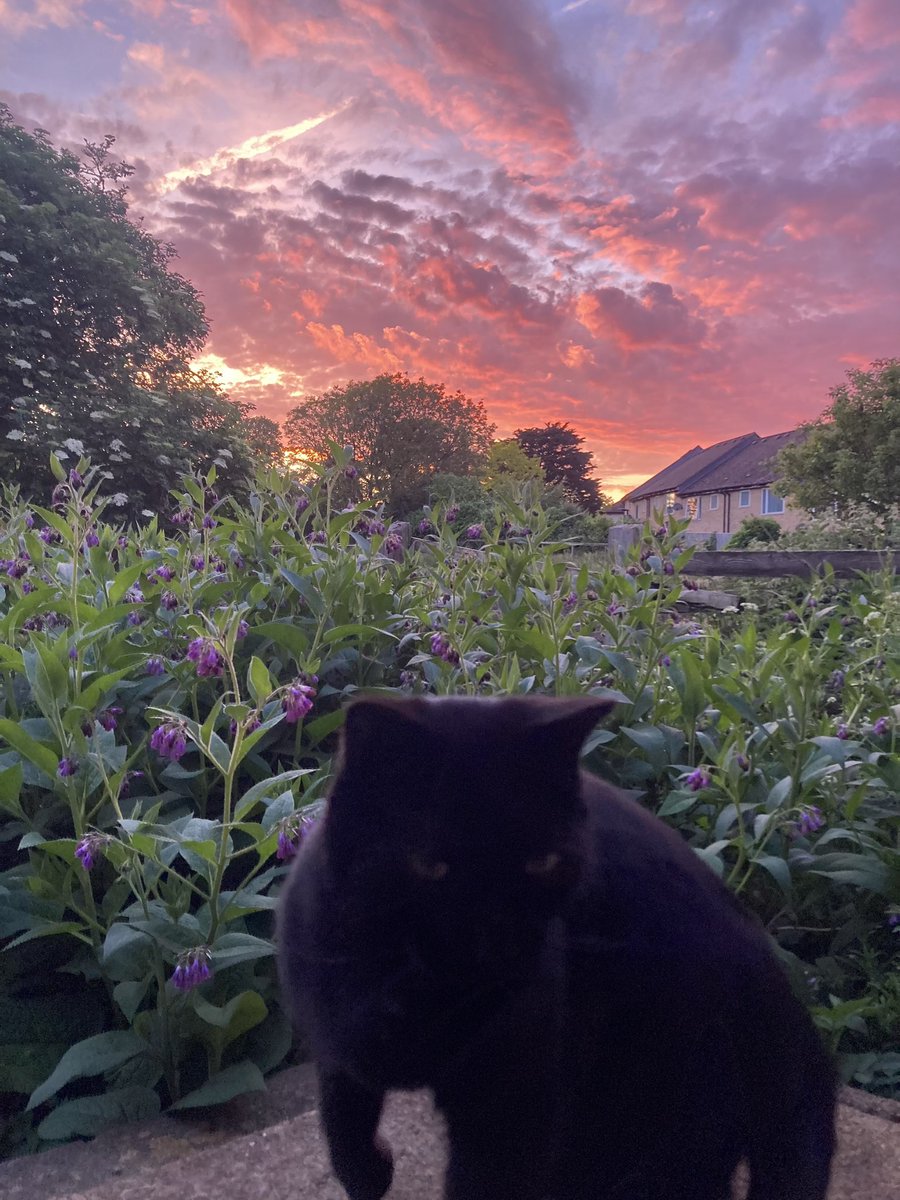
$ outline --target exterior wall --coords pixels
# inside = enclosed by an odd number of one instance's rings
[[[786,532],[795,529],[807,515],[804,510],[792,508],[787,501],[783,514],[764,514],[763,509],[763,487],[750,488],[750,505],[743,508],[739,506],[740,490],[719,494],[718,508],[711,510],[709,506],[710,494],[694,497],[700,502],[700,514],[691,520],[690,531],[697,534],[730,533],[736,532],[744,520],[750,517],[767,516],[776,521]],[[655,510],[665,512],[668,499],[667,493],[660,493],[652,497],[628,503],[627,509],[633,519],[640,522],[649,519]],[[684,505],[684,510],[676,515],[682,518],[687,512],[687,503],[692,497],[678,495],[677,501]]]

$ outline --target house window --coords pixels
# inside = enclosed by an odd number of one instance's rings
[[[676,503],[676,493],[673,491],[667,494],[666,501],[666,512],[670,514],[674,511]]]
[[[739,496],[739,507],[746,508],[750,506],[750,489],[745,489],[740,491]]]
[[[768,488],[763,489],[763,504],[762,511],[766,515],[784,514],[784,498],[776,495]]]
[[[719,506],[719,494],[709,496],[709,511],[713,511],[718,510]]]
[[[686,515],[689,519],[693,519],[699,515],[700,509],[698,498],[694,497],[690,497],[685,500],[685,509]]]

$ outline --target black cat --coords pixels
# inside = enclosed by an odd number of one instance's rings
[[[308,1034],[321,1083],[321,1114],[335,1172],[352,1200],[379,1200],[391,1186],[392,1154],[376,1132],[386,1090],[428,1086],[447,1121],[450,1151],[445,1190],[446,1200],[723,1200],[738,1161],[750,1164],[752,1200],[823,1200],[833,1148],[835,1079],[812,1024],[791,991],[764,935],[681,838],[628,797],[577,768],[584,737],[611,705],[594,698],[447,698],[424,700],[367,699],[349,707],[340,766],[324,817],[302,848],[283,893],[279,914],[280,974],[298,1026]]]

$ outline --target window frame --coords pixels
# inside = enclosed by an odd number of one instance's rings
[[[768,487],[763,489],[763,494],[762,515],[770,516],[783,515],[785,511],[785,497],[776,496]],[[781,506],[774,508],[770,506],[775,503]]]
[[[709,502],[708,507],[708,512],[718,511],[719,507],[719,501],[720,497],[719,494],[710,494],[708,498]]]
[[[751,489],[742,489],[739,491],[738,502],[738,508],[747,508],[751,507]],[[742,498],[746,495],[746,501]]]

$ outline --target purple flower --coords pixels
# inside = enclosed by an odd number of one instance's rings
[[[441,658],[445,661],[454,665],[458,664],[460,660],[459,654],[452,648],[448,639],[442,632],[436,632],[431,636],[430,643],[430,650],[431,654]]]
[[[669,576],[673,576],[675,573],[675,569],[674,565],[670,560],[666,559],[663,564],[663,570],[665,575]]]
[[[128,539],[123,534],[117,538],[116,543],[117,548],[123,550],[128,548]]]
[[[144,620],[142,616],[138,611],[133,611],[127,616],[126,624],[133,627],[140,626]]]
[[[85,548],[91,548],[99,546],[100,541],[99,537],[95,531],[91,531],[86,535],[84,544]]]
[[[23,581],[22,590],[23,594],[29,594],[35,590],[35,585],[31,581],[27,579]]]
[[[735,760],[740,770],[746,772],[750,770],[750,761],[744,754],[738,754]]]
[[[356,467],[352,465],[348,465],[344,470],[344,476],[350,480],[355,480],[358,476],[358,471]]]
[[[177,609],[179,605],[178,597],[170,590],[164,590],[160,595],[159,600],[162,607],[168,611],[173,611]]]
[[[165,582],[170,582],[174,577],[175,572],[170,566],[163,564],[155,569],[154,573],[157,578]]]
[[[425,536],[433,534],[435,530],[434,526],[431,521],[424,519],[418,523],[416,530],[417,534],[421,536]]]
[[[593,589],[588,589],[585,593],[585,599],[589,602],[596,602],[599,597],[597,592]]]
[[[78,763],[74,758],[68,757],[64,757],[58,761],[57,772],[58,777],[67,778],[75,775],[78,770]]]
[[[192,518],[192,511],[190,508],[182,507],[172,514],[171,519],[172,523],[178,525],[186,525],[190,523]]]
[[[252,711],[245,720],[244,727],[244,733],[249,734],[254,732],[259,729],[261,722],[259,711]],[[232,719],[229,724],[229,731],[231,738],[235,737],[238,731],[238,724],[236,720]]]
[[[236,632],[236,638],[240,640],[246,637],[250,631],[250,627],[248,623],[245,619],[241,619],[238,624]]]
[[[99,713],[97,719],[102,728],[108,732],[112,732],[117,728],[118,720],[123,714],[123,709],[119,706],[113,705]]]
[[[276,856],[280,861],[287,861],[295,856],[303,840],[315,824],[315,819],[309,816],[303,816],[298,813],[294,813],[279,822]]]
[[[402,670],[399,678],[401,688],[408,690],[412,690],[417,682],[417,676],[415,672],[410,670]]]
[[[306,716],[312,708],[314,699],[317,693],[315,688],[298,680],[287,689],[282,699],[282,708],[285,714],[286,723],[295,724]]]
[[[821,811],[815,804],[801,809],[799,818],[794,827],[796,833],[803,835],[808,835],[821,829],[826,823]]]
[[[616,601],[612,601],[607,607],[606,611],[609,616],[617,617],[623,614],[625,611],[625,607]]]
[[[484,526],[480,523],[476,523],[467,527],[465,534],[466,539],[471,540],[482,540],[484,537]]]
[[[378,535],[384,535],[386,528],[384,522],[378,518],[362,518],[356,525],[356,531],[364,536],[371,537]]]
[[[29,530],[33,528],[34,524],[34,516],[30,511],[26,511],[24,517],[24,521],[25,527]]]
[[[78,859],[85,871],[90,871],[101,854],[105,845],[111,840],[108,836],[97,833],[89,833],[79,841],[73,855]]]
[[[846,723],[841,722],[837,726],[836,735],[839,740],[846,740],[850,737],[850,733]]]
[[[138,584],[134,584],[126,590],[124,597],[125,602],[130,603],[140,603],[144,602],[145,598],[141,588]]]
[[[74,488],[83,486],[84,482],[82,475],[75,469],[71,469],[69,472],[69,484]]]
[[[61,543],[61,536],[58,531],[50,527],[45,527],[40,530],[38,535],[43,542],[48,545]]]
[[[799,623],[800,617],[794,610],[788,610],[783,615],[783,619],[786,623],[793,624]]]
[[[671,657],[667,654],[665,654],[660,657],[659,662],[662,667],[667,668],[671,665]]]
[[[403,548],[403,541],[400,535],[396,533],[389,533],[385,538],[382,545],[382,552],[387,555],[395,555],[402,554]]]
[[[835,693],[840,693],[844,687],[846,678],[844,670],[836,669],[832,673],[828,680],[827,687],[828,691]]]
[[[709,787],[711,784],[711,778],[707,772],[701,768],[697,768],[687,775],[684,780],[684,784],[691,790],[696,792]]]
[[[21,556],[14,560],[10,560],[5,563],[6,572],[10,578],[16,579],[21,578],[27,574],[29,567],[29,562]]]
[[[204,569],[205,563],[205,558],[201,555],[197,554],[192,556],[190,560],[190,565],[192,569],[199,571]]]
[[[307,541],[311,544],[325,544],[327,540],[327,536],[324,530],[317,530],[309,532],[306,536]]]
[[[159,656],[151,656],[146,660],[145,669],[147,674],[153,676],[158,676],[165,673],[165,665],[163,659]]]
[[[151,735],[150,745],[161,757],[166,758],[173,762],[177,762],[185,753],[187,749],[186,727],[181,721],[169,720],[156,728]]]
[[[209,513],[202,518],[202,528],[208,530],[215,528],[217,524],[216,521]]]
[[[223,574],[227,573],[227,564],[221,558],[217,558],[211,562],[211,567],[214,572],[218,574]]]
[[[178,955],[171,979],[174,986],[181,991],[187,992],[200,985],[210,978],[212,973],[210,965],[212,955],[209,947],[204,945],[185,951]]]
[[[199,637],[192,640],[188,646],[186,656],[189,660],[195,663],[197,676],[204,677],[221,676],[223,668],[223,661],[212,639],[205,637]]]
[[[571,614],[577,608],[579,600],[578,593],[573,591],[566,596],[563,600],[563,609],[566,614]]]
[[[893,912],[887,916],[887,925],[894,929],[900,927],[900,912]]]
[[[309,507],[310,503],[309,497],[306,495],[300,495],[297,500],[295,506],[295,513],[299,516]]]
[[[68,657],[70,661],[75,661],[78,656],[78,652],[77,647],[74,645],[69,648],[68,653]]]
[[[448,523],[453,523],[458,519],[460,510],[458,505],[454,504],[447,508],[445,515],[445,518]]]
[[[888,716],[882,716],[876,720],[872,728],[872,733],[877,736],[882,736],[888,733],[890,728],[890,722]]]
[[[144,777],[144,772],[139,770],[127,771],[123,777],[119,789],[119,796],[124,797],[129,796],[131,780]]]

